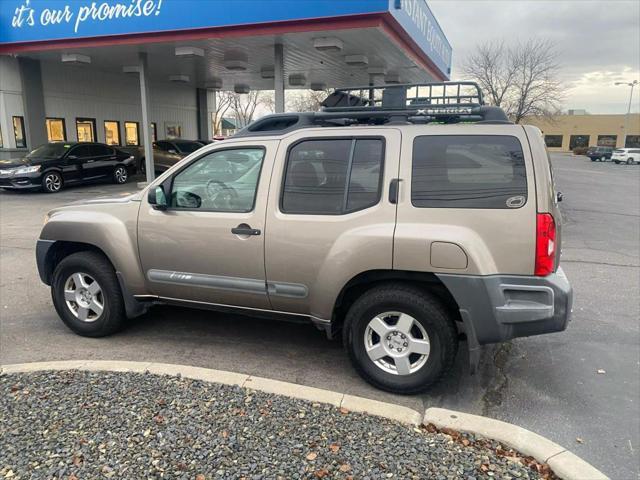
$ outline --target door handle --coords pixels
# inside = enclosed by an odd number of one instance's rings
[[[243,223],[231,229],[231,233],[238,235],[241,235],[256,236],[261,234],[261,230],[252,228],[248,225]]]
[[[397,204],[399,195],[399,185],[400,179],[396,178],[392,179],[390,184],[389,191],[389,195],[388,199],[391,204]]]

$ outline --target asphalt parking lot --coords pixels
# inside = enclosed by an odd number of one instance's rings
[[[48,288],[40,283],[35,264],[34,247],[46,212],[55,206],[96,196],[122,193],[136,188],[135,182],[124,186],[102,184],[71,188],[58,194],[0,192],[0,363],[72,359],[120,359],[187,364],[269,377],[394,402],[416,408],[439,406],[485,415],[512,422],[546,436],[578,454],[615,479],[637,478],[639,472],[640,426],[640,304],[640,167],[590,162],[586,157],[552,156],[558,189],[564,193],[563,266],[575,289],[573,321],[566,332],[523,339],[484,349],[479,373],[470,376],[463,347],[452,375],[427,396],[401,397],[380,392],[365,384],[354,372],[338,341],[329,342],[313,326],[276,322],[169,307],[158,307],[133,322],[127,330],[110,338],[91,339],[75,336],[59,321],[51,304]]]

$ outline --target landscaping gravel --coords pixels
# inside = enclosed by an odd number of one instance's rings
[[[23,479],[173,479],[206,480],[213,478],[278,479],[328,478],[380,479],[478,479],[482,478],[517,479],[548,478],[545,473],[526,465],[529,461],[504,450],[495,442],[477,441],[473,436],[441,433],[425,428],[415,428],[377,417],[354,413],[325,404],[306,402],[240,388],[175,377],[148,374],[66,371],[0,375],[0,478]]]

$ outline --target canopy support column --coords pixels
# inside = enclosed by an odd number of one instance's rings
[[[275,101],[275,113],[284,113],[285,109],[285,90],[284,67],[284,49],[282,44],[275,44],[274,49],[274,55],[275,59],[274,66],[274,79]]]
[[[154,169],[153,150],[151,132],[151,126],[148,112],[149,92],[147,74],[147,53],[141,52],[138,57],[139,59],[139,76],[141,96],[142,128],[142,137],[144,146],[144,150],[146,174],[146,178],[147,182],[152,182],[154,178]]]

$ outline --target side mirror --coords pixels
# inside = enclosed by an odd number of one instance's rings
[[[148,202],[154,209],[159,210],[166,210],[167,206],[167,201],[163,186],[161,185],[156,187],[153,189],[149,190],[147,198]]]
[[[556,202],[558,202],[558,203],[563,201],[563,196],[562,192],[557,192],[556,195]]]

